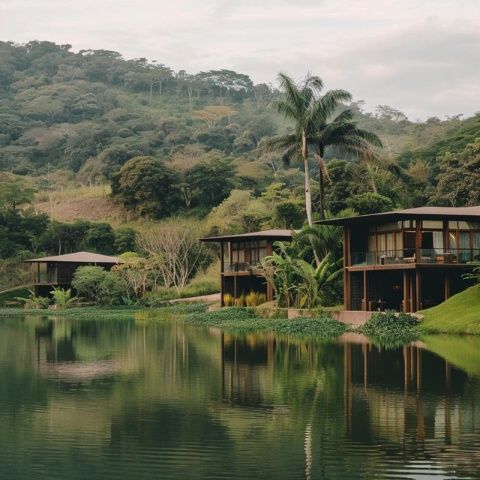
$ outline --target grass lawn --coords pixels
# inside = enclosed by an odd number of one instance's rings
[[[432,308],[418,312],[425,316],[420,325],[421,331],[431,333],[473,334],[480,334],[480,285],[475,285],[462,292],[453,296],[441,304]]]

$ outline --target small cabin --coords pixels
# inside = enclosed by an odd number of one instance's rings
[[[436,305],[469,286],[462,276],[480,262],[480,207],[424,207],[353,217],[324,220],[317,223],[343,226],[344,232],[344,299],[345,309],[370,311],[390,309],[407,312],[413,312]]]
[[[266,301],[271,301],[275,298],[273,288],[268,284],[259,267],[263,258],[272,254],[275,241],[292,241],[292,230],[273,229],[236,235],[230,235],[202,238],[203,242],[216,242],[220,244],[221,275],[221,301],[223,307],[225,295],[229,295],[236,299],[243,295],[247,295],[251,292],[264,294]]]
[[[113,266],[124,262],[120,258],[111,256],[88,252],[78,252],[68,254],[25,260],[35,265],[34,280],[35,294],[38,296],[48,296],[54,287],[67,289],[71,287],[74,274],[78,267],[83,266],[99,266],[109,271]]]

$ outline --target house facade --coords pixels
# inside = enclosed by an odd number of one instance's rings
[[[26,261],[35,265],[34,280],[35,296],[47,296],[55,288],[61,288],[70,289],[74,274],[78,267],[90,265],[95,266],[99,266],[109,271],[113,266],[124,262],[120,258],[89,252],[77,252],[68,254],[31,259]]]
[[[344,230],[344,305],[346,310],[359,310],[370,311],[390,309],[406,312],[413,312],[436,305],[469,286],[461,275],[472,270],[473,265],[480,262],[480,207],[423,207],[355,217],[325,220],[317,223],[342,226]]]
[[[266,301],[271,301],[275,298],[273,288],[268,284],[259,267],[263,258],[271,254],[274,250],[274,241],[290,241],[292,237],[292,230],[274,229],[237,235],[229,235],[203,238],[202,241],[209,242],[216,242],[220,244],[221,274],[221,304],[225,305],[225,296],[229,295],[235,299],[253,292],[264,294]]]

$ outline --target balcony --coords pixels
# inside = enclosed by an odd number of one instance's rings
[[[56,273],[52,272],[40,272],[40,274],[36,273],[34,275],[34,284],[41,285],[54,285],[58,283],[57,281],[57,277]]]
[[[261,267],[260,263],[252,264],[248,262],[225,262],[224,265],[223,273],[247,273],[256,274],[260,272]]]
[[[480,249],[440,249],[419,249],[417,258],[417,251],[411,249],[399,250],[392,250],[369,252],[352,252],[351,257],[351,266],[374,265],[387,265],[417,263],[426,264],[467,264],[480,262]]]

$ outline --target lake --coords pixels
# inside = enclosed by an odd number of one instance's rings
[[[11,479],[355,479],[390,478],[403,479],[480,478],[480,338],[433,336],[406,347],[385,352],[353,333],[335,342],[279,337],[271,334],[229,335],[214,329],[189,328],[176,321],[148,321],[141,314],[130,320],[52,320],[32,316],[0,319],[0,479]]]

